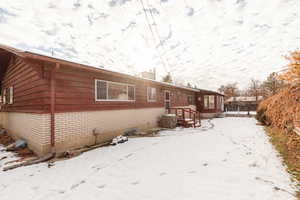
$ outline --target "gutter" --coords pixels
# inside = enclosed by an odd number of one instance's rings
[[[50,130],[51,138],[50,136],[51,152],[54,153],[55,151],[55,72],[60,68],[60,64],[59,63],[55,63],[57,64],[52,68],[50,75]]]

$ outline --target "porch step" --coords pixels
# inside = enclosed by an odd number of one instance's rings
[[[168,113],[175,113],[175,114],[177,118],[177,123],[179,126],[188,127],[200,127],[201,125],[200,117],[200,113],[197,111],[195,111],[190,108],[183,108],[175,107],[173,108],[169,108]]]

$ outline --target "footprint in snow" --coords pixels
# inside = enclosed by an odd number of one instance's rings
[[[132,156],[134,154],[131,153],[127,155],[124,157],[128,158]]]
[[[87,181],[83,180],[78,183],[71,186],[71,190],[75,189],[76,188],[80,185],[85,183]]]
[[[272,185],[274,185],[274,182],[260,178],[261,177],[255,177],[256,180],[258,180],[262,181],[266,183],[268,183]]]
[[[34,190],[38,190],[39,188],[39,186],[30,187]]]
[[[204,167],[208,166],[208,163],[204,163],[203,166],[206,166]]]
[[[256,163],[253,163],[248,166],[250,167],[258,167],[260,166]]]
[[[90,168],[92,169],[96,169],[94,170],[98,171],[105,168],[105,166],[99,165],[95,165]]]
[[[163,176],[167,174],[168,173],[164,172],[162,172],[158,175]]]
[[[2,184],[1,185],[2,189],[4,189],[8,187],[8,185]]]
[[[63,194],[67,191],[63,190],[58,190],[60,189],[54,191],[60,194]]]
[[[58,190],[56,191],[60,194],[63,194],[67,191],[63,190]]]
[[[57,189],[53,190],[50,190],[56,192],[60,194],[63,194],[67,191],[58,189],[56,190]]]
[[[106,185],[104,184],[97,186],[97,188],[102,189],[106,187]]]
[[[130,183],[133,185],[137,185],[141,182],[138,181],[135,181],[135,182]]]
[[[187,172],[190,174],[194,174],[198,172],[194,170]]]

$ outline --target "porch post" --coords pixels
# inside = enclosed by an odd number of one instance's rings
[[[55,152],[55,72],[59,69],[60,65],[59,63],[56,63],[55,67],[52,68],[50,75],[50,116],[51,114],[50,119],[50,129],[51,135],[50,140],[51,148],[51,152]]]

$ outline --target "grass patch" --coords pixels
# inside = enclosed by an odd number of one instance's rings
[[[284,163],[287,167],[287,171],[291,174],[292,174],[292,181],[296,181],[298,189],[297,194],[297,198],[300,199],[300,145],[300,136],[293,132],[288,133],[280,129],[276,128],[269,127],[265,127],[265,130],[270,139],[270,141],[274,146],[279,153],[282,158]]]

